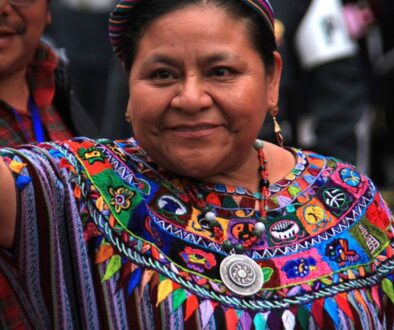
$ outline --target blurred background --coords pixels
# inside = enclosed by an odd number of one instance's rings
[[[279,49],[284,61],[284,72],[281,85],[280,112],[279,117],[286,145],[309,149],[353,163],[373,179],[390,205],[394,208],[394,0],[270,0],[277,17],[276,30]],[[128,98],[127,77],[117,59],[112,53],[108,35],[108,15],[115,4],[115,0],[58,0],[52,2],[53,23],[49,26],[45,37],[68,63],[74,90],[78,98],[100,130],[100,136],[111,138],[126,138],[132,134],[132,129],[124,118]],[[272,122],[268,119],[261,131],[261,137],[274,141]]]

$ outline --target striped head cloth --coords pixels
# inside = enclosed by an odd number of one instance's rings
[[[121,46],[128,22],[129,16],[131,15],[132,11],[136,4],[144,0],[119,0],[116,6],[110,15],[109,24],[109,34],[110,38],[113,48],[115,54],[122,58]],[[246,4],[256,12],[263,18],[265,23],[274,35],[274,16],[272,7],[268,0],[239,0]]]

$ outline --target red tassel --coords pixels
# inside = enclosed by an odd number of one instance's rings
[[[188,297],[186,301],[185,311],[185,315],[184,319],[186,322],[197,309],[199,305],[198,299],[197,296],[193,295],[192,295]]]
[[[324,327],[324,318],[323,313],[324,307],[324,299],[317,299],[312,305],[312,311],[311,309],[312,316],[319,328],[323,329]]]
[[[129,279],[133,270],[132,268],[132,264],[131,262],[127,262],[126,264],[122,266],[121,270],[121,274],[117,284],[116,291],[117,291],[123,287],[124,285]]]
[[[371,295],[374,302],[378,307],[379,312],[381,315],[383,311],[381,303],[381,299],[379,293],[379,287],[376,285],[371,288]]]
[[[230,308],[225,313],[226,325],[226,329],[229,330],[236,330],[237,328],[238,321],[238,317],[237,313],[234,309]]]
[[[353,324],[355,324],[355,320],[350,306],[348,302],[346,293],[338,293],[336,296],[336,301],[341,311],[342,311],[352,320]]]

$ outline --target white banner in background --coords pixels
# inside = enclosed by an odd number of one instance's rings
[[[319,65],[341,58],[352,56],[358,51],[358,46],[349,36],[342,12],[342,5],[340,0],[313,0],[296,33],[295,40],[295,47],[299,57],[302,66],[306,69],[310,69]]]

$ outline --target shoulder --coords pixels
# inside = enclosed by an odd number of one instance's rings
[[[321,168],[316,175],[313,187],[317,195],[320,202],[324,205],[326,210],[335,215],[346,214],[347,218],[362,219],[375,224],[380,223],[382,230],[386,230],[390,226],[392,215],[390,210],[382,197],[373,181],[365,174],[355,166],[351,164],[337,159],[333,157],[325,156],[309,151],[304,151],[305,156],[310,168],[314,166]]]

